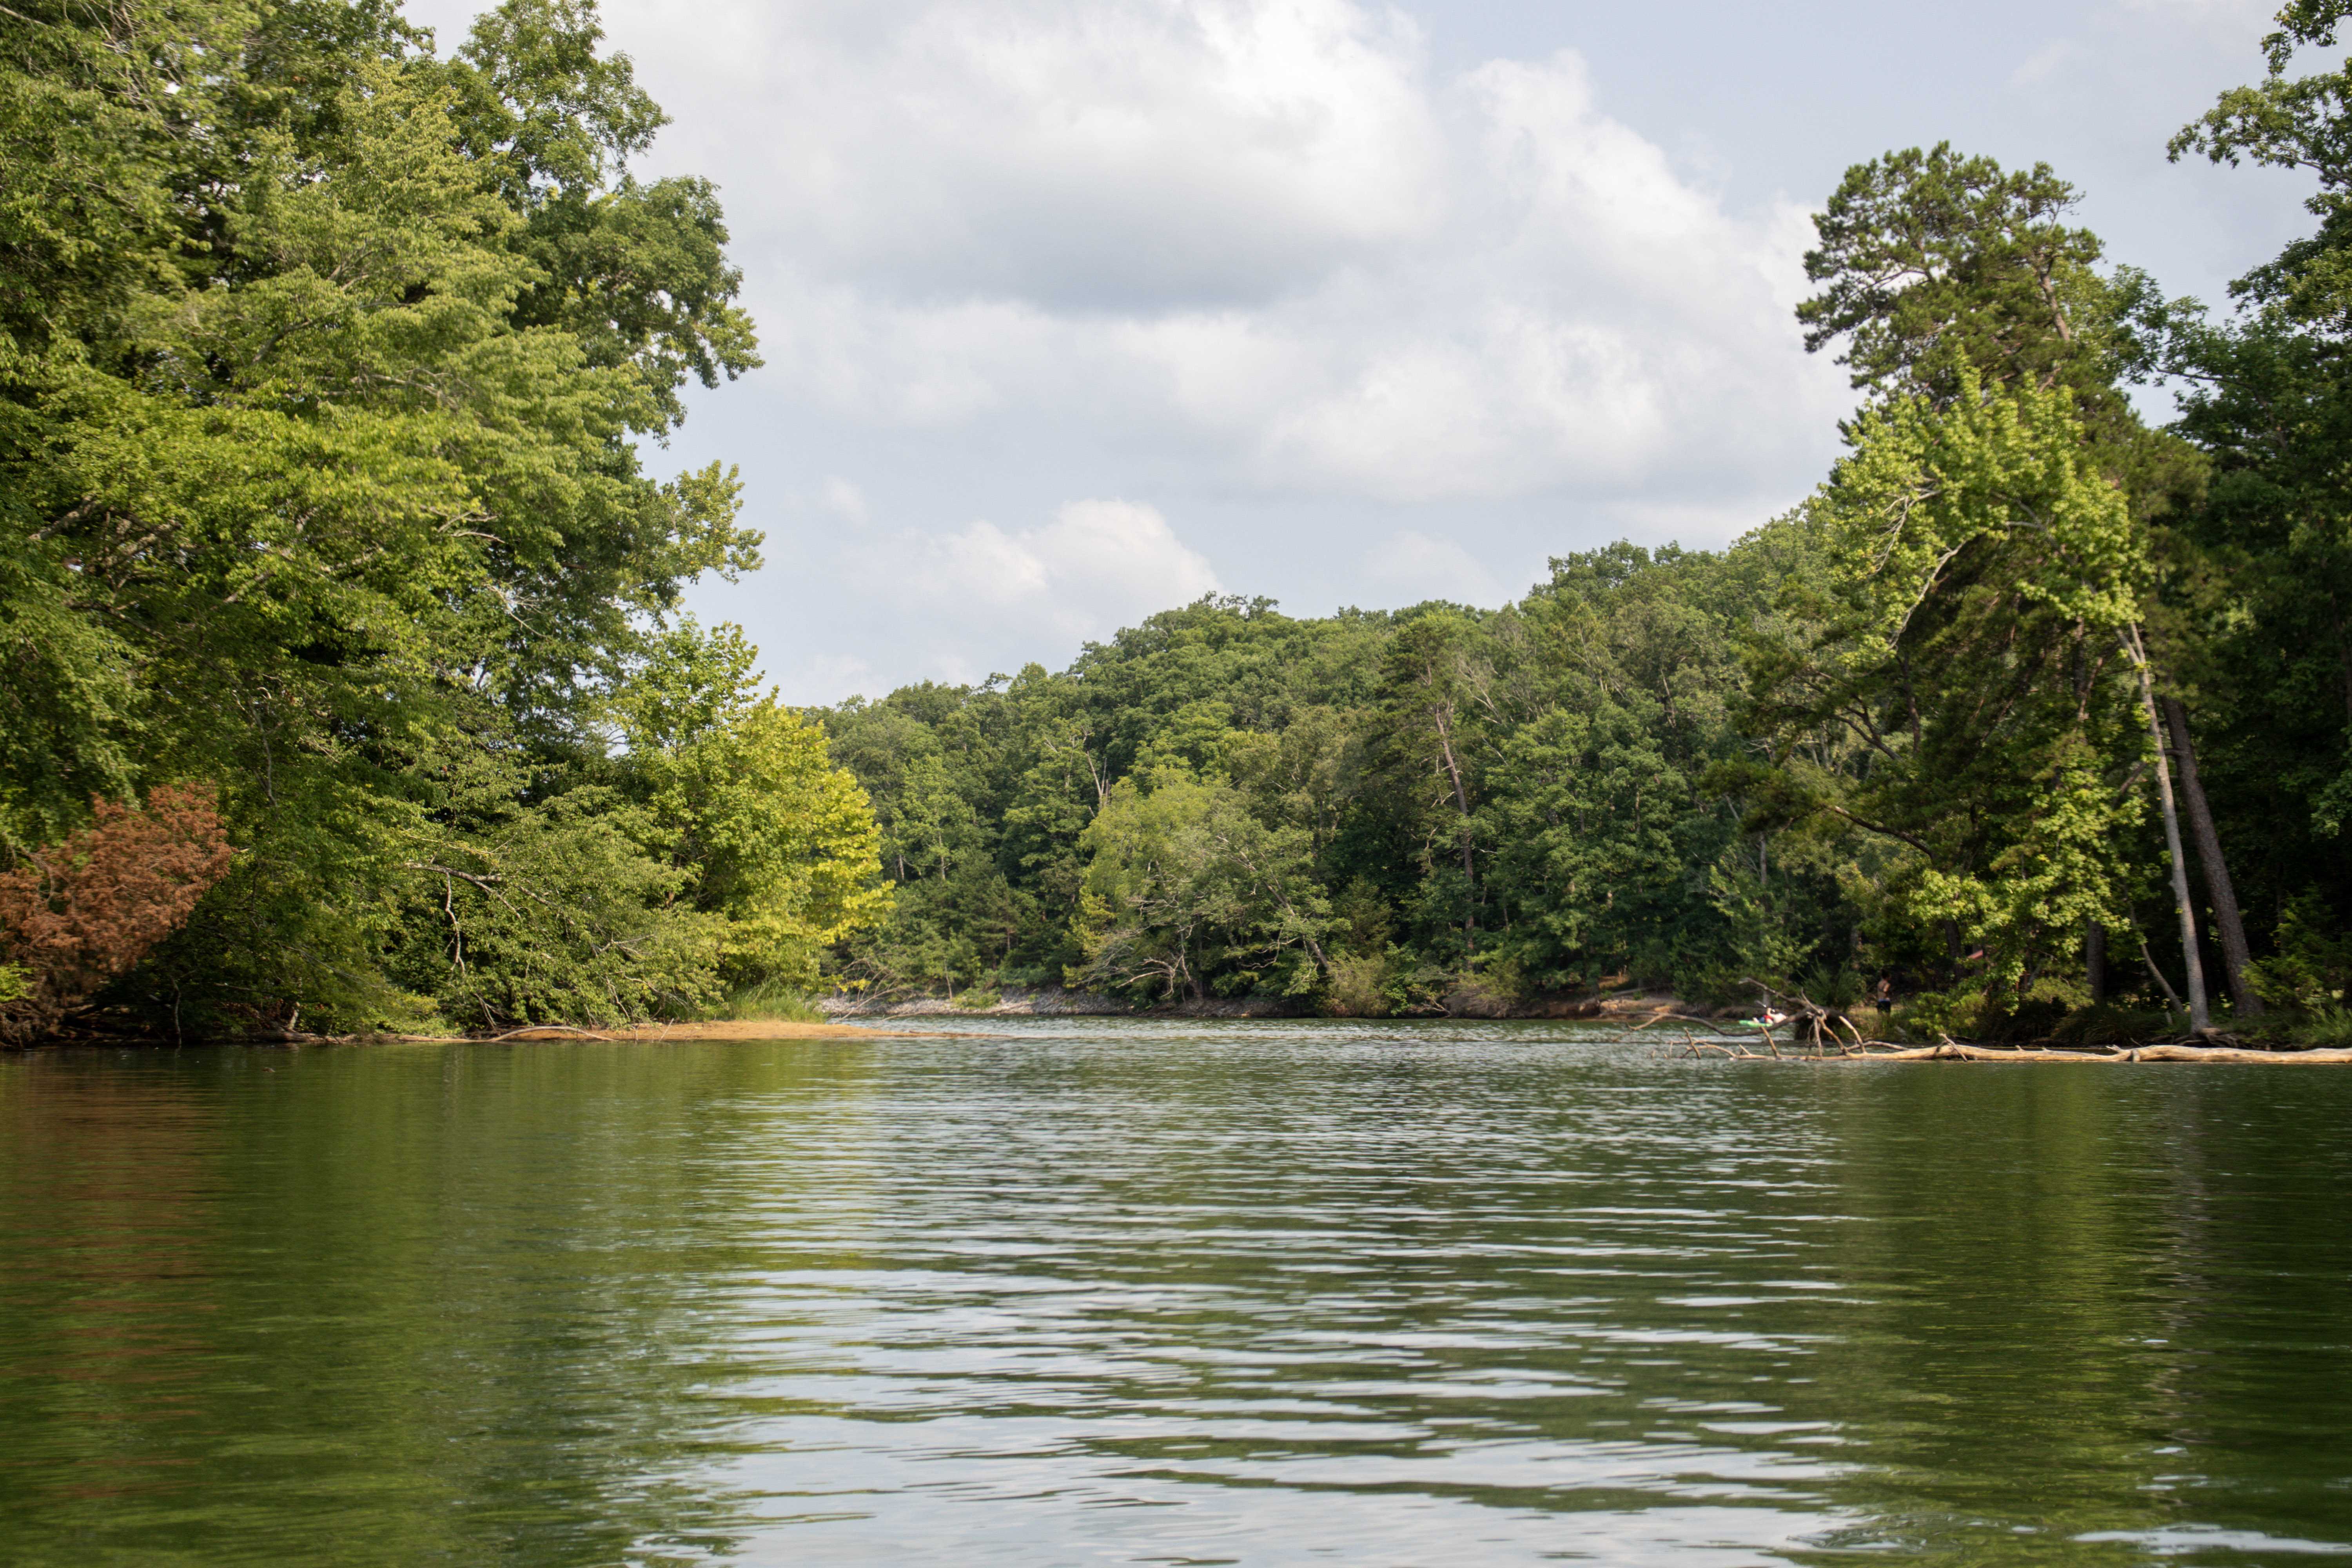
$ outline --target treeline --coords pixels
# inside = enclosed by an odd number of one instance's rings
[[[1841,459],[1811,499],[1719,553],[1618,547],[1556,559],[1550,581],[1492,613],[1444,604],[1300,621],[1258,601],[1205,599],[1089,647],[1071,668],[846,703],[823,716],[835,751],[874,798],[897,911],[843,946],[843,979],[892,993],[1069,983],[1154,1001],[1266,994],[1352,1015],[1515,1006],[1540,994],[1641,983],[1713,1001],[1755,998],[1751,979],[1841,1002],[1891,975],[1914,1032],[2124,1032],[2171,1026],[2342,1035],[2352,966],[2352,73],[2291,74],[2298,51],[2332,45],[2346,0],[2313,0],[2283,12],[2263,83],[2231,93],[2174,143],[2184,153],[2317,171],[2316,231],[2242,281],[2230,320],[2162,292],[2070,220],[2077,194],[2044,165],[2016,173],[1946,148],[1895,153],[1853,169],[1821,216],[1800,322],[1808,349],[1836,353],[1864,396]],[[2154,428],[2131,389],[2164,385],[2179,416]]]
[[[95,1008],[130,1023],[184,1030],[491,1027],[525,1019],[613,1020],[687,1012],[814,983],[829,946],[886,906],[870,812],[813,726],[758,691],[740,637],[677,617],[685,582],[756,567],[760,537],[738,522],[735,478],[717,466],[663,483],[643,471],[637,444],[678,424],[688,378],[711,384],[758,363],[715,191],[692,177],[640,182],[628,168],[664,121],[621,58],[604,55],[589,0],[505,0],[444,56],[386,0],[22,0],[0,10],[0,1040],[33,1038]]]
[[[1739,756],[1738,635],[1770,589],[1764,552],[1725,557],[1621,546],[1560,562],[1551,584],[1492,615],[1447,605],[1300,621],[1259,602],[1213,599],[1150,618],[1052,676],[1038,668],[973,690],[922,686],[825,714],[835,753],[867,786],[882,825],[884,867],[898,882],[895,917],[849,947],[848,977],[884,988],[932,990],[1070,982],[1149,999],[1282,994],[1363,1013],[1434,1007],[1452,993],[1589,987],[1617,973],[1731,984],[1757,951],[1789,947],[1778,973],[1850,937],[1827,902],[1797,890],[1814,872],[1781,864],[1709,773]],[[1791,946],[1777,931],[1797,908],[1812,926]]]

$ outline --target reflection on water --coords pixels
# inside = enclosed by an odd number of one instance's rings
[[[40,1563],[1828,1563],[1864,1553],[1944,1564],[2352,1561],[2352,1074],[2314,1069],[1693,1064],[1559,1026],[1039,1023],[993,1039],[36,1054],[0,1061],[0,1560]]]

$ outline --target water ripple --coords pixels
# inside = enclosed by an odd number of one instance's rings
[[[1570,1026],[1117,1023],[1064,1020],[967,1039],[47,1054],[0,1062],[0,1520],[23,1563],[1825,1563],[1865,1551],[1952,1564],[2305,1562],[2352,1540],[2352,1237],[2339,1203],[2352,1168],[2352,1075],[1706,1065]]]

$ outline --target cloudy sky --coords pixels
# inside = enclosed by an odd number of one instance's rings
[[[1617,539],[1718,546],[1801,497],[1829,464],[1849,396],[1837,366],[1805,356],[1791,321],[1811,209],[1855,160],[1940,139],[2019,164],[2045,159],[2086,192],[2082,218],[2169,289],[2211,299],[2306,221],[2287,176],[2167,163],[2164,141],[2223,88],[2258,76],[2263,0],[604,0],[607,31],[674,118],[645,172],[707,174],[721,185],[767,367],[695,403],[660,467],[738,462],[770,563],[753,578],[697,590],[695,608],[746,626],[788,700],[806,703],[1069,660],[1083,641],[1208,591],[1271,595],[1297,614],[1444,598],[1493,605],[1543,576],[1547,556]],[[410,0],[450,47],[475,7],[462,0]]]

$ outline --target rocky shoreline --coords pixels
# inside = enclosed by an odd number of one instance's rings
[[[873,996],[842,992],[816,998],[815,1007],[829,1019],[887,1017],[1092,1016],[1201,1018],[1275,1018],[1326,1016],[1294,1001],[1268,997],[1217,998],[1142,1005],[1115,996],[1054,987],[1009,987],[982,1005],[964,998]],[[1700,1023],[1740,1014],[1687,1003],[1669,994],[1630,990],[1580,997],[1544,997],[1506,1004],[1486,991],[1463,991],[1445,997],[1439,1010],[1403,1016],[1496,1019],[1611,1020],[1637,1023],[1661,1017],[1679,1017]]]

